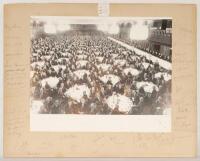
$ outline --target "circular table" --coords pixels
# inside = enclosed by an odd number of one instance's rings
[[[46,55],[45,57],[44,55],[44,59],[48,60],[52,57],[50,55]]]
[[[87,58],[87,55],[77,55],[78,60],[83,60]]]
[[[32,101],[31,102],[31,113],[34,114],[39,114],[42,106],[43,106],[43,102],[39,100],[34,100]]]
[[[130,111],[133,105],[133,104],[130,98],[120,94],[115,94],[113,95],[107,98],[109,99],[106,100],[106,104],[107,103],[109,107],[113,109],[117,106],[119,107],[119,111],[126,112]]]
[[[60,80],[56,77],[51,77],[44,79],[41,81],[42,85],[43,88],[47,82],[48,84],[51,88],[55,88],[57,85],[59,81]]]
[[[71,49],[68,48],[64,50],[66,51],[64,52],[67,52]],[[69,47],[70,47],[70,46],[69,45]]]
[[[41,50],[39,49],[35,52],[40,53],[41,53]]]
[[[31,67],[35,68],[36,66],[43,67],[45,62],[43,61],[37,61],[39,62],[35,62],[31,64]]]
[[[98,68],[100,69],[100,67],[103,71],[107,71],[111,66],[110,64],[106,64],[105,63],[97,65]]]
[[[66,96],[70,97],[75,100],[79,102],[80,102],[82,97],[83,97],[83,96],[85,92],[88,97],[90,96],[90,88],[89,90],[88,86],[84,85],[74,85],[74,86],[68,89],[65,93]]]
[[[114,64],[117,65],[123,66],[124,65],[128,62],[127,61],[123,59],[118,59],[114,61]]]
[[[34,76],[35,72],[36,71],[30,71],[30,78],[32,78]]]
[[[142,64],[146,70],[148,68],[150,64],[148,63],[144,63],[146,62],[142,63]]]
[[[71,56],[71,53],[67,52],[65,53],[61,53],[62,56],[65,57]]]
[[[163,76],[165,81],[167,81],[171,80],[171,75],[167,73],[161,72],[159,72],[155,74],[155,78],[161,78],[161,76]]]
[[[105,83],[109,82],[107,81],[110,80],[111,80],[112,84],[114,85],[120,81],[120,77],[117,76],[112,74],[108,74],[106,75],[105,75],[101,77],[100,76],[100,80],[104,82]]]
[[[100,52],[96,52],[94,53],[96,56],[100,55]]]
[[[133,76],[137,76],[140,72],[136,69],[132,68],[127,68],[123,70],[125,71],[124,72],[126,75],[130,72]]]
[[[32,53],[32,56],[38,56],[38,53]]]
[[[77,52],[78,54],[82,54],[84,52],[82,50],[78,50]]]
[[[96,60],[99,62],[102,62],[104,58],[105,57],[99,56],[97,58],[96,56]]]
[[[84,60],[80,60],[76,62],[77,67],[79,65],[82,67],[86,66],[88,62],[89,61]]]
[[[69,62],[69,58],[60,58],[59,57],[58,62],[61,62],[65,60],[67,62]]]
[[[62,69],[65,70],[66,68],[66,66],[64,65],[55,65],[53,66],[52,66],[55,71],[58,72],[60,70],[58,69]]]
[[[132,60],[137,60],[135,59],[140,58],[138,56],[134,55],[132,56],[131,57]]]
[[[111,54],[111,55],[113,59],[117,57],[119,55],[117,54]]]
[[[48,52],[52,55],[54,54],[54,51],[52,51]]]
[[[171,108],[167,107],[169,108],[165,108],[163,111],[163,115],[170,115],[171,113]]]
[[[87,70],[83,70],[85,69],[81,70],[78,70],[73,72],[79,79],[84,78],[82,77],[86,74],[89,75],[91,73]]]
[[[154,88],[155,88],[156,91],[158,91],[158,87],[154,84],[151,82],[137,82],[136,85],[137,89],[141,89],[139,88],[143,87],[145,92],[150,93],[152,93]]]

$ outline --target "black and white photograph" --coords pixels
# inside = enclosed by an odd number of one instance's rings
[[[88,17],[88,18],[56,16],[32,16],[30,19],[31,41],[30,52],[30,113],[35,115],[46,114],[54,114],[77,115],[170,115],[172,106],[171,103],[172,71],[172,19],[165,17],[116,17],[102,18]]]
[[[160,1],[145,2],[115,0],[87,1],[78,0],[74,2],[46,0],[42,2],[7,3],[3,4],[2,27],[2,103],[3,117],[2,132],[3,136],[2,143],[3,156],[7,158],[73,158],[81,160],[85,158],[106,159],[118,158],[122,160],[138,158],[145,159],[168,158],[197,158],[198,152],[197,146],[198,138],[198,97],[198,65],[199,56],[198,13],[199,5],[190,2],[164,3]]]

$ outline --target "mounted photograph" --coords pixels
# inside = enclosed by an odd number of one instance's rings
[[[37,16],[30,19],[31,30],[30,76],[31,93],[30,100],[30,110],[32,114],[55,114],[96,115],[167,115],[171,113],[171,90],[172,68],[172,19],[158,18],[142,18],[138,17],[126,18],[83,18],[71,17]]]

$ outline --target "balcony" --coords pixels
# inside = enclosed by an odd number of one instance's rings
[[[161,30],[156,29],[154,30],[150,30],[148,40],[150,41],[164,45],[171,46],[172,44],[172,35],[171,31]]]

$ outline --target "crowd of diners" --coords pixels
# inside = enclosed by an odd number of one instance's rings
[[[111,114],[150,115],[161,115],[165,109],[171,107],[171,80],[166,81],[163,76],[156,78],[155,74],[159,72],[163,72],[171,74],[171,71],[161,67],[158,62],[154,63],[146,58],[138,55],[133,51],[127,49],[107,38],[107,36],[101,33],[96,32],[84,33],[76,31],[71,31],[66,34],[54,35],[47,35],[42,37],[38,37],[31,40],[31,64],[39,62],[43,62],[43,65],[30,66],[33,73],[30,80],[31,86],[31,101],[39,100],[43,102],[43,105],[40,109],[39,113],[44,114],[103,114],[107,115]],[[133,105],[129,111],[120,111],[118,105],[114,109],[109,107],[106,100],[114,94],[121,94],[131,99]],[[84,94],[80,101],[75,100],[65,94],[67,90],[75,85],[81,85],[83,84],[87,85],[90,90],[90,95]],[[145,92],[144,87],[137,88],[137,82],[150,82],[159,88],[158,89],[154,88],[152,92]],[[120,81],[115,84],[109,79],[106,83],[99,78],[107,74],[112,74],[119,77]],[[56,87],[52,87],[47,83],[43,86],[41,82],[45,79],[51,77],[56,77],[59,81]],[[130,73],[126,74],[122,71],[129,67],[139,70],[139,74],[135,76]],[[85,70],[89,71],[89,74],[84,74],[82,78],[80,78],[73,72],[78,70]],[[110,68],[106,70],[98,67],[99,64],[109,64]],[[80,60],[80,55],[84,55],[81,59],[87,61],[86,65],[81,65],[78,63]],[[124,60],[127,62],[122,65],[114,63],[117,60]],[[56,65],[66,67],[64,68],[60,68],[56,70],[52,67]],[[146,69],[143,64],[143,63],[150,63]],[[102,60],[96,59],[102,56]]]
[[[160,58],[161,59],[165,60],[169,62],[172,62],[172,56],[171,49],[168,54],[159,52],[159,51],[154,50],[156,49],[152,49],[151,44],[148,40],[137,40],[125,39],[127,40],[119,38],[119,36],[117,35],[110,35],[116,39],[121,41],[125,43],[135,47],[139,49],[149,53],[150,54]]]

